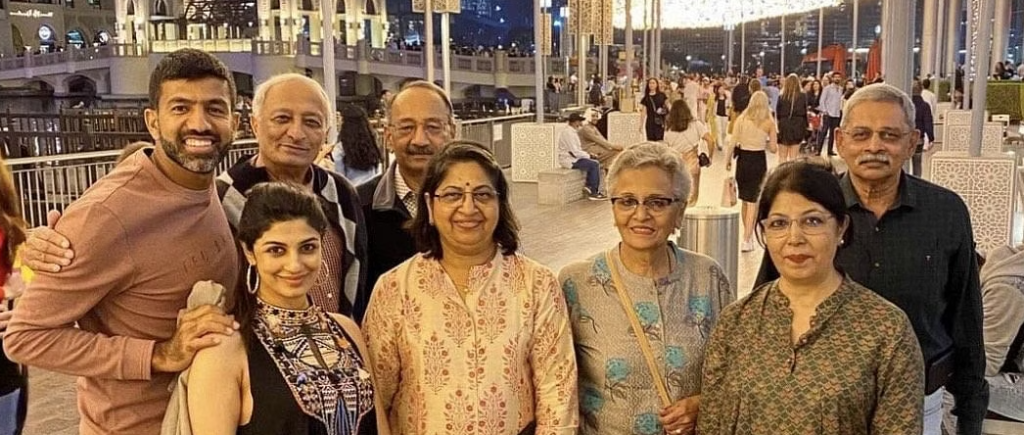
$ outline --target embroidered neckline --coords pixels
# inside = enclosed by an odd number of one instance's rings
[[[252,332],[274,362],[299,407],[303,412],[324,424],[329,434],[350,435],[355,434],[362,419],[368,416],[372,418],[374,393],[369,374],[364,368],[364,363],[358,352],[339,324],[332,319],[321,309],[313,304],[302,310],[294,310],[273,306],[258,298]]]

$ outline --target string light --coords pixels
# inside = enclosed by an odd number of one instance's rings
[[[815,10],[824,7],[830,7],[840,5],[843,0],[662,0],[662,9],[666,11],[677,11],[673,13],[667,13],[662,17],[663,28],[696,28],[725,27],[741,23]],[[613,1],[615,6],[614,25],[619,28],[625,28],[625,0],[605,0]],[[632,0],[632,14],[634,18],[634,27],[642,25],[635,17],[643,17],[645,3],[649,0]]]

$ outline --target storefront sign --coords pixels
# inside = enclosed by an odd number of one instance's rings
[[[54,16],[54,12],[43,12],[36,9],[20,11],[11,11],[10,14],[12,16],[18,16],[34,18],[50,18]]]

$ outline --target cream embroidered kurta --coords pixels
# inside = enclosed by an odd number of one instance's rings
[[[394,433],[406,435],[513,435],[535,420],[537,435],[574,434],[578,423],[577,371],[566,305],[555,275],[547,268],[520,255],[499,255],[489,263],[471,269],[468,292],[464,300],[438,261],[419,254],[382,276],[375,287],[363,325],[375,377],[375,389],[381,396]]]

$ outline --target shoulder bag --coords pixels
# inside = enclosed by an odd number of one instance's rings
[[[657,390],[663,406],[665,407],[669,406],[673,403],[668,392],[664,379],[657,364],[649,341],[638,319],[631,300],[622,284],[617,267],[612,258],[611,251],[605,252],[605,258],[612,278],[613,284],[618,294],[620,301],[638,341],[648,367],[652,375]]]

